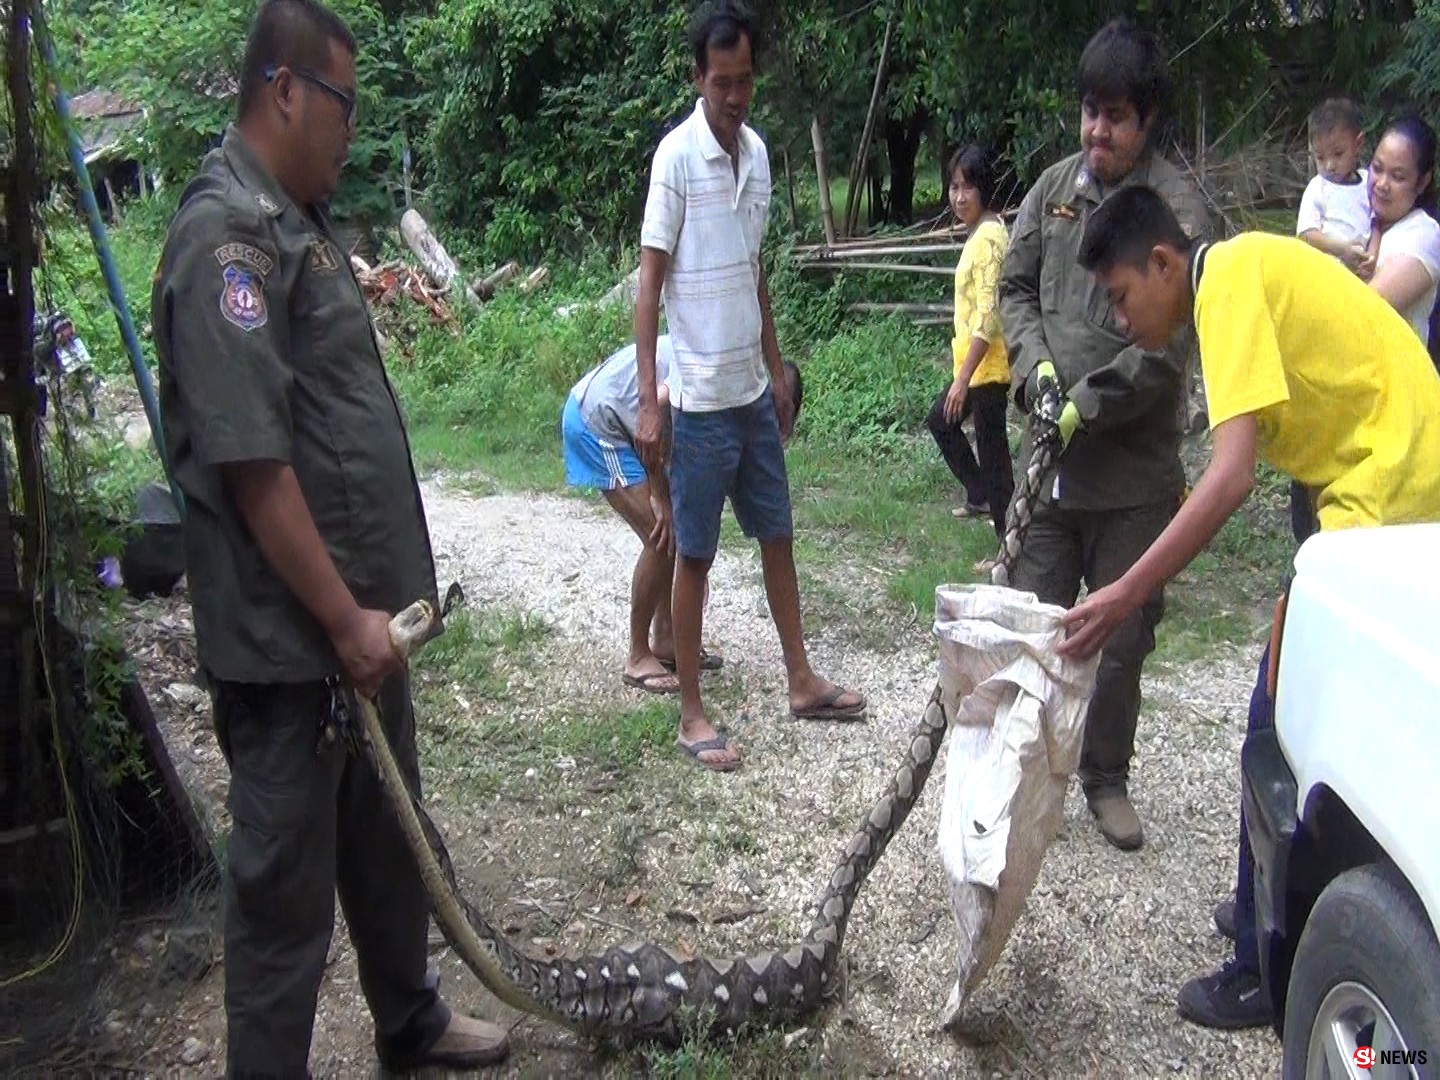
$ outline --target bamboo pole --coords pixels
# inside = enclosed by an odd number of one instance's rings
[[[109,246],[107,232],[101,217],[79,137],[71,118],[69,98],[61,83],[57,58],[48,26],[41,20],[34,20],[33,25],[35,43],[43,66],[79,192],[81,206],[106,286],[112,310],[120,330],[160,462],[165,471],[177,509],[184,510],[183,494],[172,473],[161,421],[158,399],[131,314],[117,266]]]
[[[783,165],[786,182],[787,199],[792,223],[792,231],[798,234],[800,227],[797,207],[794,190],[794,180],[790,156],[788,150],[788,146],[782,145],[781,148]]]
[[[963,225],[958,225],[926,229],[916,232],[888,232],[880,236],[872,235],[838,238],[832,243],[797,245],[791,250],[797,255],[833,251],[849,251],[880,245],[896,246],[929,243],[940,240],[951,240],[961,244],[968,236],[968,232]],[[1013,222],[1018,214],[1018,209],[1007,209],[998,214],[1004,221]]]
[[[895,10],[893,5],[887,19],[884,38],[860,143],[849,173],[844,226],[845,236],[853,235],[858,223],[859,199],[857,192],[865,171],[864,167],[873,133],[880,100],[884,87],[895,22]]]
[[[919,315],[946,315],[953,317],[954,311],[953,306],[948,304],[858,302],[850,305],[849,310],[862,313],[889,313]]]
[[[872,262],[826,261],[797,263],[800,270],[857,271],[873,271],[924,274],[951,277],[955,273],[952,267]]]
[[[827,245],[834,246],[836,239],[833,211],[830,195],[828,168],[822,134],[817,116],[812,116],[811,136],[816,166],[822,217]]]
[[[934,243],[925,245],[860,247],[847,250],[833,250],[805,256],[802,261],[813,262],[843,261],[849,259],[861,259],[879,256],[896,256],[929,254],[952,253],[962,249],[963,242],[957,243]]]

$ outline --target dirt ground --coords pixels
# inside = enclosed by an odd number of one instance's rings
[[[756,554],[740,545],[724,551],[714,569],[705,641],[727,664],[706,679],[707,701],[746,754],[744,770],[724,777],[696,768],[673,748],[674,704],[625,688],[619,681],[629,570],[639,543],[602,505],[549,496],[477,495],[465,478],[437,478],[424,483],[441,587],[458,580],[467,595],[463,648],[417,661],[417,698],[427,803],[446,838],[463,886],[513,939],[537,955],[576,954],[643,937],[722,956],[786,946],[804,936],[813,900],[853,828],[880,792],[937,677],[937,651],[928,625],[888,614],[876,572],[843,564],[801,569],[812,659],[818,670],[868,693],[872,710],[865,724],[815,725],[788,720],[778,640],[769,622]],[[515,1024],[506,1075],[777,1075],[797,1072],[903,1076],[1275,1074],[1280,1047],[1270,1031],[1218,1034],[1179,1021],[1173,1005],[1181,981],[1215,967],[1228,951],[1209,918],[1232,880],[1239,755],[1256,647],[1219,647],[1203,660],[1148,668],[1132,789],[1148,838],[1141,852],[1122,854],[1103,842],[1073,786],[1063,826],[1001,960],[971,1000],[960,1034],[942,1032],[938,1020],[953,978],[955,936],[936,842],[944,754],[914,812],[861,891],[845,942],[844,994],[802,1028],[720,1048],[625,1052],[582,1046],[568,1034],[499,1006],[432,932],[432,957],[453,1006]],[[124,928],[96,966],[88,1026],[54,1049],[51,1062],[156,1074],[221,1075],[224,1056],[223,965],[213,900],[202,897]],[[224,840],[226,773],[210,730],[208,696],[193,684],[193,634],[185,595],[132,605],[128,638],[175,764],[214,835]],[[315,1026],[311,1066],[317,1077],[374,1073],[371,1029],[339,909]]]

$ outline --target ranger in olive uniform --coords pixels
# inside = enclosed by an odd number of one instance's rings
[[[1051,603],[1072,606],[1083,580],[1091,592],[1120,578],[1159,535],[1179,507],[1185,482],[1179,454],[1182,387],[1194,354],[1193,334],[1186,331],[1161,355],[1129,346],[1101,288],[1076,261],[1087,218],[1107,195],[1127,185],[1145,184],[1160,190],[1191,234],[1208,233],[1207,213],[1198,193],[1173,166],[1147,149],[1146,140],[1166,91],[1166,59],[1155,36],[1112,22],[1093,37],[1081,59],[1082,151],[1046,169],[1024,200],[1014,225],[999,288],[999,307],[1017,406],[1027,414],[1044,376],[1055,378],[1067,400],[1060,422],[1066,446],[1034,516],[1011,583]],[[1106,645],[1088,712],[1080,775],[1089,804],[1106,839],[1125,850],[1141,846],[1143,833],[1128,797],[1127,783],[1140,702],[1140,675],[1164,607],[1160,591]],[[1021,460],[1032,452],[1027,430]]]
[[[389,1067],[474,1067],[504,1059],[505,1036],[496,1026],[451,1013],[427,968],[428,906],[421,879],[375,773],[335,735],[335,722],[358,722],[354,691],[374,694],[397,759],[416,793],[420,783],[409,683],[385,630],[390,616],[418,599],[438,600],[429,537],[399,405],[386,376],[365,301],[326,211],[354,132],[355,40],[335,16],[310,0],[269,0],[256,19],[247,50],[238,121],[185,188],[156,275],[151,298],[165,436],[184,501],[187,570],[200,661],[211,681],[217,735],[231,772],[229,806],[233,819],[226,870],[225,952],[229,1071],[233,1074],[305,1075],[317,998],[333,928],[337,886],[375,1025],[378,1056]]]

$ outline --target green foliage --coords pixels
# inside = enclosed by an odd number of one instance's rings
[[[486,254],[505,258],[576,252],[635,236],[654,146],[694,101],[685,7],[652,0],[626,5],[574,0],[334,0],[359,39],[360,121],[336,209],[342,214],[384,219],[394,214],[406,146],[414,154],[413,186],[436,224],[484,238]],[[934,0],[860,6],[851,0],[791,0],[760,8],[761,35],[753,122],[770,146],[778,180],[786,150],[797,175],[809,176],[808,133],[813,116],[823,125],[832,175],[843,184],[862,132],[888,17],[896,24],[869,165],[882,175],[898,166],[887,159],[887,122],[924,135],[920,159],[928,173],[958,141],[980,139],[1005,156],[1017,190],[1078,146],[1079,111],[1073,80],[1082,46],[1115,9],[1097,0],[1013,1],[959,6]],[[1143,0],[1131,12],[1138,24],[1158,31],[1170,52],[1174,98],[1158,144],[1193,146],[1202,116],[1208,142],[1224,134],[1223,154],[1253,135],[1291,130],[1321,84],[1364,96],[1374,77],[1374,59],[1393,48],[1410,5],[1400,0],[1326,0],[1298,12],[1256,0],[1169,5]],[[143,155],[173,181],[183,181],[228,123],[250,9],[208,5],[195,0],[130,0],[117,6],[62,0],[53,18],[77,88],[103,84],[147,105]],[[1440,88],[1436,0],[1422,0],[1381,82],[1432,102]]]
[[[41,253],[45,294],[70,316],[80,337],[85,341],[96,370],[104,376],[129,375],[129,361],[109,294],[101,277],[93,244],[86,228],[80,222],[52,215],[52,226],[44,235]],[[150,315],[150,284],[178,192],[170,189],[150,200],[127,203],[123,227],[107,228],[107,241],[124,293],[124,301],[144,347]]]
[[[62,63],[72,61],[67,81],[108,88],[142,105],[147,110],[137,149],[140,158],[173,183],[184,183],[234,118],[243,51],[252,11],[250,6],[218,5],[196,0],[138,0],[119,6],[98,6],[87,12],[62,8],[56,35]],[[433,91],[417,81],[405,58],[406,22],[403,15],[392,20],[376,0],[334,0],[331,6],[347,21],[360,44],[357,66],[359,120],[348,166],[333,205],[341,216],[388,217],[393,213],[407,132],[423,133]],[[67,57],[64,42],[73,43],[73,57]]]
[[[435,15],[418,23],[408,52],[422,78],[442,88],[428,142],[436,205],[449,220],[477,231],[488,225],[489,250],[502,257],[577,247],[586,236],[615,241],[639,218],[648,182],[648,160],[667,122],[682,115],[690,99],[682,8],[655,0],[622,6],[588,0],[441,0]]]
[[[931,400],[949,373],[934,362],[944,349],[934,334],[916,328],[897,316],[887,320],[857,322],[845,334],[815,343],[802,371],[806,383],[802,419],[807,439],[821,445],[844,445],[865,456],[900,453],[917,430],[921,431]]]
[[[1401,48],[1381,70],[1378,82],[1382,90],[1403,95],[1434,125],[1440,113],[1440,0],[1418,0],[1414,18],[1404,25]]]

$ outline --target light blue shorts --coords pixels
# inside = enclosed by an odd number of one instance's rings
[[[634,486],[647,480],[647,474],[638,456],[629,444],[605,439],[594,434],[585,424],[580,414],[577,397],[570,395],[562,415],[562,441],[567,483],[571,486],[610,490]]]

